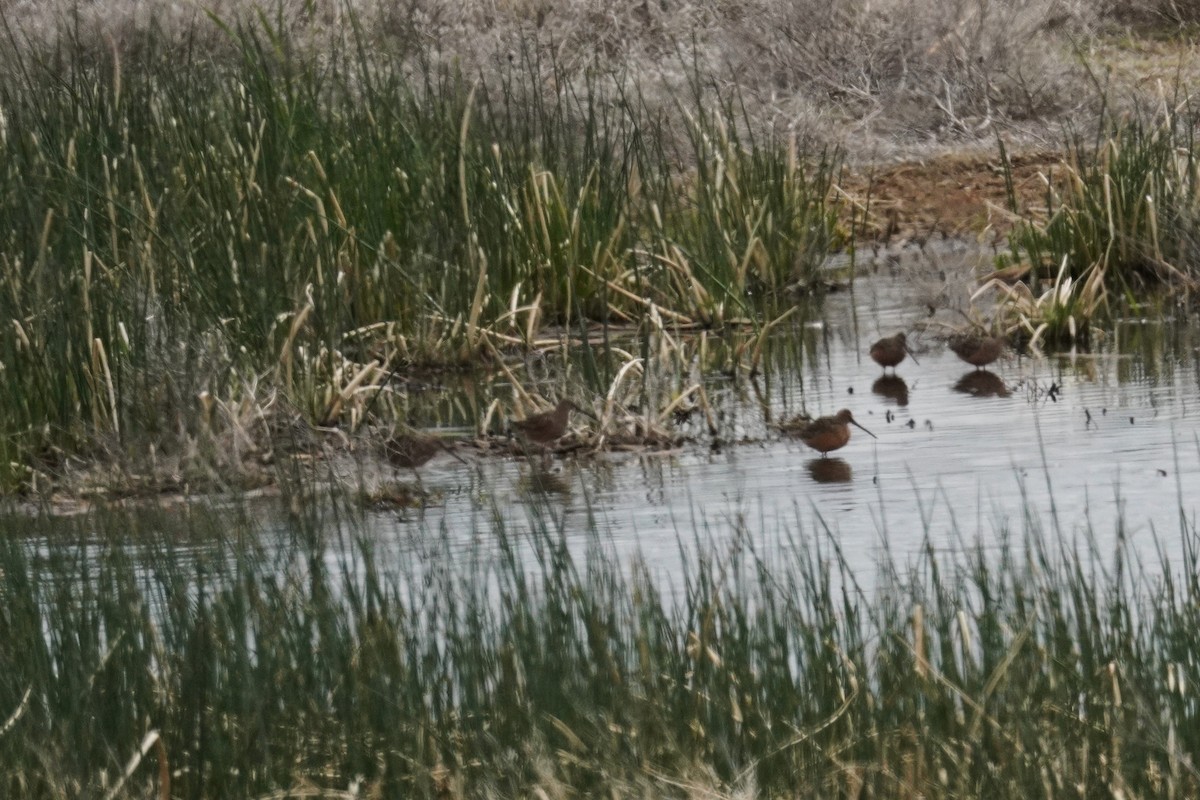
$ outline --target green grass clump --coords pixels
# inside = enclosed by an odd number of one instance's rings
[[[1195,288],[1200,277],[1200,158],[1195,137],[1198,115],[1186,110],[1150,121],[1131,119],[1107,127],[1094,145],[1075,138],[1068,143],[1066,161],[1060,174],[1047,176],[1045,219],[1020,221],[1009,236],[1015,260],[1030,267],[1024,290],[1007,292],[1005,310],[1012,323],[1029,335],[1057,342],[1086,338],[1087,331],[1113,306],[1138,308],[1159,291]]]
[[[661,312],[677,322],[721,324],[732,306],[739,320],[770,319],[791,303],[786,284],[810,285],[833,226],[825,201],[834,161],[809,157],[793,143],[742,136],[732,97],[697,92],[695,106],[715,101],[716,112],[675,109],[691,119],[687,136],[673,136],[667,121],[647,111],[626,79],[593,70],[575,75],[528,52],[486,77],[464,75],[404,48],[394,53],[368,44],[352,18],[344,36],[318,53],[305,48],[281,21],[261,17],[234,25],[211,18],[224,46],[183,48],[150,29],[122,48],[94,48],[64,20],[56,51],[18,45],[0,65],[0,219],[0,359],[6,379],[0,383],[0,483],[26,485],[37,454],[52,453],[52,461],[87,452],[179,451],[208,433],[208,425],[239,426],[207,414],[211,405],[287,407],[316,423],[353,422],[384,373],[383,366],[470,364],[486,353],[528,345],[542,326],[641,321]]]
[[[911,565],[883,561],[877,587],[863,593],[833,542],[796,536],[774,546],[743,529],[725,549],[682,547],[684,567],[671,592],[647,563],[621,564],[598,534],[589,547],[536,517],[525,531],[499,530],[466,541],[428,531],[423,553],[391,552],[368,520],[329,516],[327,506],[299,496],[278,510],[192,507],[179,512],[99,513],[73,520],[4,517],[0,548],[0,791],[8,798],[176,796],[221,798],[345,791],[356,785],[364,796],[458,797],[599,796],[832,796],[867,797],[1194,796],[1200,787],[1193,765],[1200,746],[1196,715],[1197,531],[1185,528],[1181,564],[1163,557],[1161,577],[1143,575],[1124,536],[1112,553],[1048,543],[1031,515],[1027,529],[954,554],[928,547]],[[291,520],[262,529],[261,519]]]

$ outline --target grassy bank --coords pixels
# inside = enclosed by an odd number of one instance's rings
[[[128,52],[97,50],[65,29],[55,51],[17,49],[0,71],[1,154],[0,317],[11,321],[0,336],[3,483],[13,487],[29,480],[28,471],[90,449],[145,456],[202,448],[206,440],[266,439],[269,406],[286,409],[308,424],[356,426],[387,370],[492,363],[529,351],[547,328],[580,334],[591,326],[761,326],[814,289],[816,266],[838,235],[827,199],[838,161],[791,137],[751,132],[737,93],[697,76],[672,111],[681,125],[667,129],[630,83],[608,73],[571,76],[531,48],[485,78],[366,47],[351,16],[339,49],[313,53],[279,19],[220,24],[223,49],[181,48],[167,36],[144,35]]]
[[[1107,121],[1090,137],[1074,136],[1065,144],[1063,162],[1044,176],[1044,196],[1041,204],[1021,204],[1010,189],[1010,202],[1018,218],[1009,236],[1011,251],[997,260],[1001,270],[980,292],[994,290],[1002,299],[999,316],[1007,330],[1034,344],[1065,345],[1088,344],[1093,331],[1107,328],[1114,315],[1151,313],[1191,295],[1200,285],[1200,157],[1195,136],[1200,116],[1185,99],[1176,104],[1177,110],[1131,120]]]
[[[698,796],[991,797],[1085,796],[1186,797],[1198,792],[1196,709],[1196,529],[1182,531],[1183,562],[1162,555],[1162,577],[1147,578],[1123,536],[1114,552],[1097,553],[1086,534],[1072,546],[1047,542],[1035,518],[955,555],[928,547],[914,563],[882,562],[878,587],[860,593],[833,540],[796,533],[773,545],[745,529],[717,548],[687,543],[678,594],[666,593],[651,564],[621,564],[607,553],[602,532],[586,547],[542,520],[477,540],[473,550],[450,552],[450,537],[430,530],[423,557],[389,551],[367,521],[328,511],[289,516],[279,511],[193,508],[178,514],[97,514],[72,521],[6,519],[0,543],[0,685],[2,792],[8,798],[141,797],[391,796],[433,797]],[[254,520],[280,519],[267,530]]]
[[[38,493],[54,486],[114,483],[120,492],[248,488],[273,481],[279,453],[316,450],[324,428],[342,433],[418,420],[404,390],[378,392],[433,370],[481,371],[505,385],[503,397],[478,397],[454,423],[468,427],[568,395],[621,397],[645,419],[665,418],[700,394],[699,373],[757,371],[769,334],[801,322],[827,283],[818,268],[829,251],[897,220],[872,207],[870,178],[861,193],[838,184],[846,146],[857,164],[1004,139],[1030,142],[1021,125],[1097,117],[1134,103],[1094,81],[1079,44],[1127,21],[1106,3],[1027,2],[1013,15],[981,2],[920,6],[898,0],[833,9],[822,3],[719,8],[696,2],[671,15],[646,7],[597,16],[584,2],[397,9],[353,1],[324,9],[285,0],[262,7],[234,2],[184,11],[171,3],[103,9],[69,4],[13,8],[0,35],[0,279],[0,491]],[[1145,289],[1141,276],[1175,275],[1195,250],[1195,149],[1181,137],[1196,120],[1180,109],[1171,136],[1122,128],[1071,155],[1072,193],[1048,194],[1045,214],[1024,207],[1012,259],[1033,271],[1003,324],[1032,338],[1065,339],[1087,329],[1113,296]],[[712,331],[730,357],[692,369],[694,331]],[[675,374],[651,376],[650,357],[669,338]],[[1148,1],[1137,18],[1184,23]],[[562,370],[531,380],[528,365],[545,357]],[[1113,181],[1122,181],[1117,212],[1104,205]]]

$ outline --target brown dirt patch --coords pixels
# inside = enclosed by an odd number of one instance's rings
[[[1003,240],[1012,226],[1005,172],[995,146],[981,151],[957,153],[900,163],[858,168],[846,175],[840,187],[846,205],[845,222],[856,224],[855,238],[873,241],[882,246],[924,241],[931,236],[981,238],[987,241]],[[1124,29],[1088,41],[1084,52],[1098,81],[1103,80],[1114,109],[1133,105],[1140,109],[1179,110],[1200,79],[1200,28],[1168,26],[1134,33]],[[1045,176],[1062,175],[1063,151],[1037,150],[1010,154],[1012,182],[1022,212],[1045,209]]]
[[[1009,193],[1004,166],[998,155],[956,155],[853,171],[845,177],[839,188],[847,207],[847,217],[852,209],[856,212],[857,238],[872,240],[882,245],[912,242],[920,244],[932,236],[1003,239],[1015,219],[1009,211]],[[1050,176],[1062,159],[1062,154],[1043,152],[1011,156],[1010,174],[1019,207],[1044,206],[1045,176]],[[862,219],[866,213],[865,232]]]

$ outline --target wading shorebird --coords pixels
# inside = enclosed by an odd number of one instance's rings
[[[450,444],[435,436],[412,431],[393,436],[384,442],[384,449],[387,460],[395,467],[412,469],[416,473],[417,468],[424,465],[440,452],[446,452],[464,464],[468,463],[453,450]]]
[[[855,421],[849,409],[842,409],[836,415],[818,418],[796,427],[789,427],[785,430],[800,439],[805,445],[822,453],[823,458],[831,451],[839,449],[847,444],[850,439],[849,425],[855,425],[873,438],[878,437]]]
[[[870,357],[886,371],[889,366],[894,371],[896,366],[903,361],[906,356],[911,356],[914,362],[919,364],[912,351],[907,345],[905,333],[901,332],[891,337],[882,338],[871,345],[869,352]]]
[[[561,399],[553,410],[530,415],[524,419],[513,421],[512,426],[520,436],[529,442],[543,448],[564,436],[566,432],[570,411],[576,411],[595,419],[595,415],[568,399]]]
[[[1005,341],[999,338],[974,334],[960,334],[951,337],[948,341],[949,348],[965,362],[979,369],[995,361],[1002,353],[1005,347]]]

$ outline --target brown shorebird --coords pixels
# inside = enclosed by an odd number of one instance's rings
[[[800,439],[805,445],[822,453],[823,458],[830,452],[846,445],[850,439],[849,425],[853,424],[874,438],[878,437],[855,421],[850,410],[842,409],[835,415],[802,422],[797,425],[786,425],[784,430]]]
[[[521,420],[514,421],[512,425],[519,435],[529,442],[543,448],[564,436],[567,430],[568,420],[571,410],[595,418],[591,412],[582,408],[569,399],[561,399],[553,410],[531,415]]]
[[[1005,341],[999,338],[974,334],[960,334],[952,337],[948,340],[948,347],[963,360],[978,369],[995,361],[1002,353],[1005,347]]]
[[[919,363],[910,349],[907,345],[905,333],[901,332],[891,337],[882,338],[870,346],[869,356],[885,370],[889,367],[893,369],[909,355],[913,358],[914,363]]]
[[[454,451],[450,445],[439,437],[413,431],[395,435],[384,442],[384,449],[387,459],[394,467],[411,469],[415,472],[439,453],[444,451],[465,464],[465,460]]]

